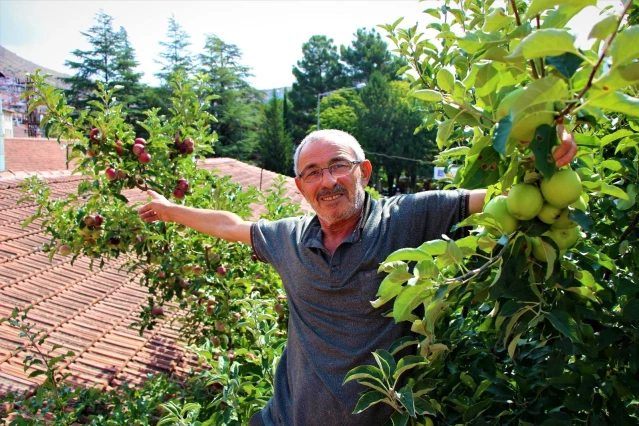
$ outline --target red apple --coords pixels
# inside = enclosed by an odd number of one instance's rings
[[[95,214],[94,217],[94,226],[97,227],[101,227],[102,223],[103,223],[104,219],[100,214]]]
[[[143,235],[137,235],[135,241],[136,239],[136,243],[140,243],[144,242],[145,239]]]
[[[182,191],[185,192],[189,189],[189,185],[187,180],[183,178],[182,178],[178,180],[177,184],[177,188]]]
[[[87,215],[83,220],[86,226],[89,227],[94,226],[95,222],[95,217],[92,215]]]
[[[102,135],[99,129],[95,128],[93,128],[90,132],[90,140],[94,142],[99,142],[102,137]]]
[[[86,155],[91,158],[96,156],[98,154],[92,150],[88,150]]]
[[[198,276],[202,275],[204,270],[203,269],[201,266],[197,266],[193,267],[193,273]]]
[[[125,173],[122,171],[117,171],[117,178],[121,179],[125,179],[127,177],[126,173]]]
[[[279,316],[283,316],[284,312],[284,307],[283,305],[278,303],[274,306],[274,310],[278,313]]]
[[[241,318],[241,314],[237,312],[236,312],[235,313],[234,312],[232,316],[232,320],[234,323],[236,322]]]
[[[143,152],[139,155],[138,159],[141,163],[146,164],[147,164],[151,161],[151,157],[147,152]]]
[[[181,155],[182,154],[186,154],[188,149],[185,144],[181,143],[180,143],[176,145],[177,148]]]
[[[184,192],[178,189],[175,189],[173,192],[173,194],[176,199],[180,199],[184,198]]]
[[[225,267],[221,265],[221,266],[218,267],[216,271],[219,276],[223,277],[225,276],[227,272]]]
[[[186,147],[189,148],[194,148],[194,141],[190,138],[185,138],[183,142]]]
[[[152,315],[157,316],[163,315],[164,313],[163,308],[161,307],[154,307],[152,310]]]
[[[122,155],[125,151],[125,150],[123,147],[123,142],[119,140],[117,141],[116,142],[116,149],[115,147],[116,152],[118,155]]]
[[[112,181],[116,179],[117,179],[117,173],[115,169],[111,167],[110,167],[105,170],[105,174],[108,180]]]
[[[167,276],[166,275],[164,271],[160,271],[159,273],[158,271],[157,278],[163,279]]]
[[[223,321],[219,320],[215,322],[215,329],[220,332],[223,332],[225,329],[225,324]]]
[[[137,156],[138,156],[142,153],[145,152],[145,146],[141,144],[134,144],[132,148],[132,152]]]
[[[227,355],[229,359],[229,360],[233,360],[235,357],[235,352],[233,350],[229,350],[227,354]]]
[[[141,138],[137,138],[134,140],[134,144],[139,144],[143,146],[145,146],[147,142],[146,141],[145,139]]]
[[[114,236],[109,239],[109,244],[114,246],[118,246],[120,244],[120,240],[121,241],[119,236]]]
[[[186,155],[187,154],[193,154],[194,150],[194,148],[192,147],[187,147]]]
[[[71,254],[72,252],[72,250],[67,244],[63,245],[58,248],[58,252],[60,255],[67,256]]]
[[[219,337],[215,336],[213,336],[210,340],[213,346],[215,347],[219,347],[221,342],[220,341]]]

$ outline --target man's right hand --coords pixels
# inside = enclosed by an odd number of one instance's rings
[[[147,193],[151,197],[151,201],[139,208],[138,213],[139,217],[144,221],[148,223],[154,222],[158,220],[168,221],[168,211],[173,204],[160,194],[152,190],[148,190]]]

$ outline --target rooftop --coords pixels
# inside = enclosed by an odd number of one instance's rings
[[[47,180],[54,196],[61,198],[74,191],[82,178],[66,170],[65,153],[57,142],[47,140],[5,139],[7,171],[0,173],[0,317],[7,317],[15,307],[21,310],[29,308],[28,319],[46,340],[42,348],[49,350],[55,345],[62,345],[52,353],[57,356],[70,350],[75,353],[60,366],[61,372],[69,373],[68,382],[78,385],[95,385],[104,388],[116,387],[125,382],[134,385],[144,381],[148,373],[184,373],[195,365],[195,359],[183,349],[178,335],[179,323],[173,321],[181,316],[177,304],[165,305],[166,315],[155,328],[140,335],[138,329],[128,327],[138,320],[138,314],[148,295],[146,288],[139,285],[137,275],[120,269],[122,260],[108,261],[103,268],[90,268],[89,258],[79,256],[72,266],[70,258],[55,254],[50,262],[41,245],[49,241],[37,220],[22,229],[24,220],[35,213],[36,205],[31,203],[16,204],[21,195],[20,185],[26,176],[37,175]],[[26,339],[18,337],[19,331],[5,323],[0,326],[0,395],[10,392],[33,389],[43,380],[42,376],[31,378],[23,370],[24,358],[33,350]],[[230,175],[233,182],[265,189],[271,185],[277,174],[229,158],[215,158],[201,162],[200,166],[222,175]],[[287,195],[300,204],[303,211],[311,211],[290,177],[286,179]],[[146,195],[138,190],[128,190],[124,195],[133,202],[142,200]],[[15,351],[20,344],[26,346],[27,352]],[[255,216],[259,216],[260,206],[255,206]]]

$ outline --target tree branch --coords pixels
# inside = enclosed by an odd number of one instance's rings
[[[510,0],[511,8],[512,6],[513,10],[516,20],[517,26],[521,26],[521,20],[518,12],[517,9],[515,0]],[[534,60],[530,59],[529,62],[531,66],[532,70],[533,77],[538,80],[539,76],[537,72]]]
[[[564,109],[560,112],[560,116],[564,116],[568,114],[591,87],[595,76],[604,59],[611,44],[615,38],[622,23],[623,19],[628,12],[633,0],[629,0],[625,6],[624,4],[624,9],[617,21],[617,25],[615,29],[609,37],[601,54],[591,72],[588,79],[587,83],[574,100],[568,103]]]

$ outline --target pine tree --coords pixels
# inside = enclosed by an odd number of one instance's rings
[[[156,62],[162,65],[161,71],[155,74],[161,81],[164,86],[168,86],[172,77],[178,70],[182,70],[188,73],[192,70],[193,66],[192,56],[187,49],[191,44],[189,40],[190,38],[189,34],[180,27],[173,14],[169,19],[169,27],[166,35],[168,40],[158,43],[165,48],[164,52],[160,53],[161,60]]]
[[[268,170],[285,175],[292,176],[293,172],[293,144],[290,136],[284,127],[284,122],[282,114],[282,101],[277,98],[274,89],[272,97],[264,113],[262,129],[258,137],[258,146],[261,158],[262,167]]]
[[[315,35],[307,42],[302,45],[303,58],[292,71],[296,79],[292,86],[290,97],[293,107],[290,116],[291,133],[295,141],[301,141],[316,121],[316,113],[318,94],[323,93],[347,86],[347,80],[344,67],[339,60],[339,55],[332,39],[322,36]]]
[[[252,88],[247,80],[251,75],[249,67],[241,64],[242,54],[240,49],[235,45],[226,43],[217,36],[210,34],[207,35],[203,53],[198,55],[199,63],[199,72],[206,74],[210,77],[209,86],[210,92],[217,97],[212,100],[209,112],[218,120],[210,126],[218,135],[218,142],[216,146],[216,154],[246,160],[253,156],[256,142],[255,134],[259,125],[258,111],[261,106],[261,99],[262,93]]]
[[[96,81],[100,81],[108,87],[123,85],[117,96],[126,105],[134,104],[141,90],[139,81],[143,73],[136,73],[134,70],[138,63],[135,58],[134,50],[128,40],[126,31],[122,27],[118,33],[113,28],[113,18],[102,11],[95,16],[96,24],[86,32],[80,32],[87,40],[93,49],[87,50],[76,49],[71,53],[79,59],[77,61],[67,60],[65,64],[76,71],[74,76],[64,79],[70,86],[68,93],[69,102],[78,108],[84,108],[89,100],[94,99],[93,91],[96,87]]]

